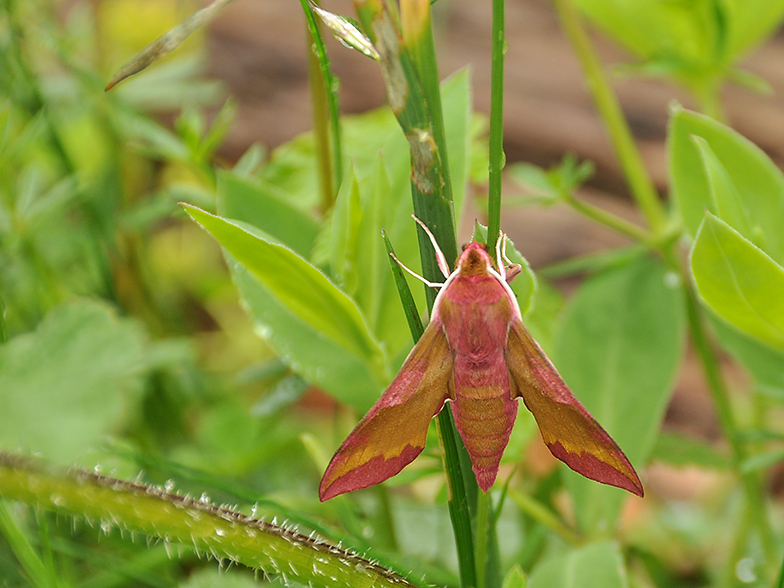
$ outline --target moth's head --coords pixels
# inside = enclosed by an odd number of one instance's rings
[[[490,269],[494,269],[494,264],[491,256],[487,253],[487,249],[484,244],[477,242],[473,242],[464,247],[464,249],[457,262],[457,266],[460,271],[460,275],[468,277],[478,275],[488,275]]]

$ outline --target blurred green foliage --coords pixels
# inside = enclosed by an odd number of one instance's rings
[[[409,146],[390,108],[342,119],[343,179],[332,209],[322,210],[315,138],[308,132],[268,154],[255,144],[232,166],[216,155],[238,111],[216,83],[202,77],[202,39],[196,34],[177,53],[107,94],[102,88],[118,66],[197,7],[191,2],[128,0],[60,3],[53,0],[4,0],[0,11],[0,449],[43,456],[50,463],[87,467],[232,505],[261,517],[276,517],[361,549],[394,569],[422,571],[431,584],[458,585],[447,509],[438,507],[447,497],[434,430],[423,457],[388,484],[320,505],[316,485],[331,450],[379,395],[412,345],[379,232],[384,228],[400,260],[419,268],[411,201]],[[776,565],[768,553],[781,551],[781,509],[767,497],[764,477],[782,459],[784,380],[781,308],[783,175],[761,150],[715,119],[675,107],[668,136],[672,205],[667,236],[569,266],[591,274],[568,303],[550,283],[527,268],[514,284],[527,323],[575,391],[639,468],[651,461],[698,472],[712,483],[709,497],[689,503],[656,496],[631,504],[621,492],[564,473],[538,454],[533,419],[522,409],[501,470],[515,496],[494,512],[506,585],[569,586],[764,586]],[[6,586],[244,586],[255,582],[247,570],[219,575],[188,551],[171,555],[163,546],[135,545],[95,520],[101,532],[77,518],[60,525],[50,514],[2,503],[0,573]],[[718,89],[726,80],[745,79],[734,69],[740,56],[776,27],[784,8],[781,2],[702,2],[578,0],[586,14],[654,71],[693,90],[705,110],[719,116]],[[655,250],[658,240],[690,246],[689,273],[708,312],[715,339],[750,375],[750,391],[732,406],[736,453],[659,430],[686,347],[688,305],[683,298],[684,279]],[[485,183],[487,163],[481,121],[471,111],[470,74],[462,70],[441,85],[455,214],[459,220],[468,183]],[[523,163],[509,174],[533,188],[538,204],[564,202],[591,175],[592,166],[569,157],[549,172]],[[743,480],[759,491],[759,512],[741,500]],[[180,203],[224,248],[224,252],[176,205]],[[424,289],[412,281],[416,306],[424,310]]]

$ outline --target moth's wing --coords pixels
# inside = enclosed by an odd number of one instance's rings
[[[425,447],[428,425],[433,416],[439,412],[453,389],[453,363],[451,351],[439,320],[433,320],[412,350],[394,380],[337,451],[323,476],[319,491],[320,500],[324,501],[340,494],[377,484],[395,475],[416,458]]]
[[[507,364],[513,381],[512,394],[522,396],[526,406],[535,417],[543,439],[552,454],[578,473],[596,481],[625,489],[639,496],[643,496],[643,487],[633,467],[618,446],[571,392],[547,357],[530,335],[524,325],[518,320],[511,324],[507,344]]]

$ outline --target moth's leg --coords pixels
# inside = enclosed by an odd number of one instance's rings
[[[420,225],[428,236],[434,248],[437,259],[438,266],[445,278],[448,278],[451,272],[447,263],[445,257],[437,243],[433,234],[423,222],[414,215],[412,213],[412,218]]]
[[[414,277],[421,281],[426,285],[430,287],[437,288],[443,287],[444,283],[437,283],[431,282],[427,280],[409,268],[398,259],[394,253],[390,252],[389,254],[398,264],[404,270],[410,274]]]
[[[521,273],[522,269],[520,265],[512,262],[506,255],[506,245],[507,239],[505,234],[501,233],[500,237],[496,244],[497,263],[501,274],[507,282],[511,282],[515,277]]]

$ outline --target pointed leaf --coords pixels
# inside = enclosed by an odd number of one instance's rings
[[[673,198],[676,202],[688,233],[694,237],[702,222],[706,208],[719,215],[728,222],[735,223],[733,219],[723,217],[724,213],[716,210],[710,180],[706,172],[699,146],[707,144],[715,158],[723,167],[726,172],[727,181],[731,182],[739,196],[738,204],[747,216],[753,241],[760,243],[768,254],[780,263],[784,261],[784,233],[781,229],[781,220],[784,216],[784,175],[763,151],[733,130],[706,116],[676,107],[671,117],[668,139],[668,147]],[[704,139],[705,143],[693,140],[692,135]],[[711,162],[710,167],[716,171],[715,167]]]
[[[156,61],[160,59],[177,48],[190,34],[208,22],[234,0],[214,0],[211,4],[193,14],[149,45],[137,54],[118,71],[114,75],[106,87],[107,91],[111,89],[125,79],[140,72]]]
[[[243,221],[257,227],[290,248],[303,258],[310,255],[318,230],[318,224],[312,217],[289,203],[285,194],[275,187],[260,180],[244,177],[232,172],[220,172],[218,178],[218,188],[219,210],[223,216]]]
[[[343,44],[348,47],[357,50],[367,56],[377,61],[380,59],[378,53],[370,41],[359,29],[355,21],[346,17],[329,12],[321,8],[316,4],[309,0],[308,5],[330,29],[335,37]]]
[[[362,218],[362,211],[358,181],[352,165],[344,176],[333,210],[330,237],[330,266],[332,270],[332,275],[348,294],[353,295],[358,286],[359,274],[363,270],[355,266],[356,253],[356,242],[358,235],[358,231]]]
[[[723,165],[718,159],[707,141],[701,137],[692,135],[692,139],[696,144],[703,162],[704,169],[708,182],[712,199],[710,210],[736,228],[749,240],[753,240],[754,236],[752,232],[747,205],[741,198],[735,185]]]
[[[370,366],[382,374],[384,365],[384,354],[367,328],[364,319],[353,301],[336,287],[316,268],[290,250],[257,237],[234,223],[191,206],[183,205],[189,215],[206,229],[285,307],[294,315],[330,340],[367,361]]]
[[[690,256],[692,273],[699,292],[704,302],[723,319],[741,331],[779,350],[784,352],[784,298],[774,294],[784,291],[784,268],[728,225],[710,213],[707,213],[698,233]]]

